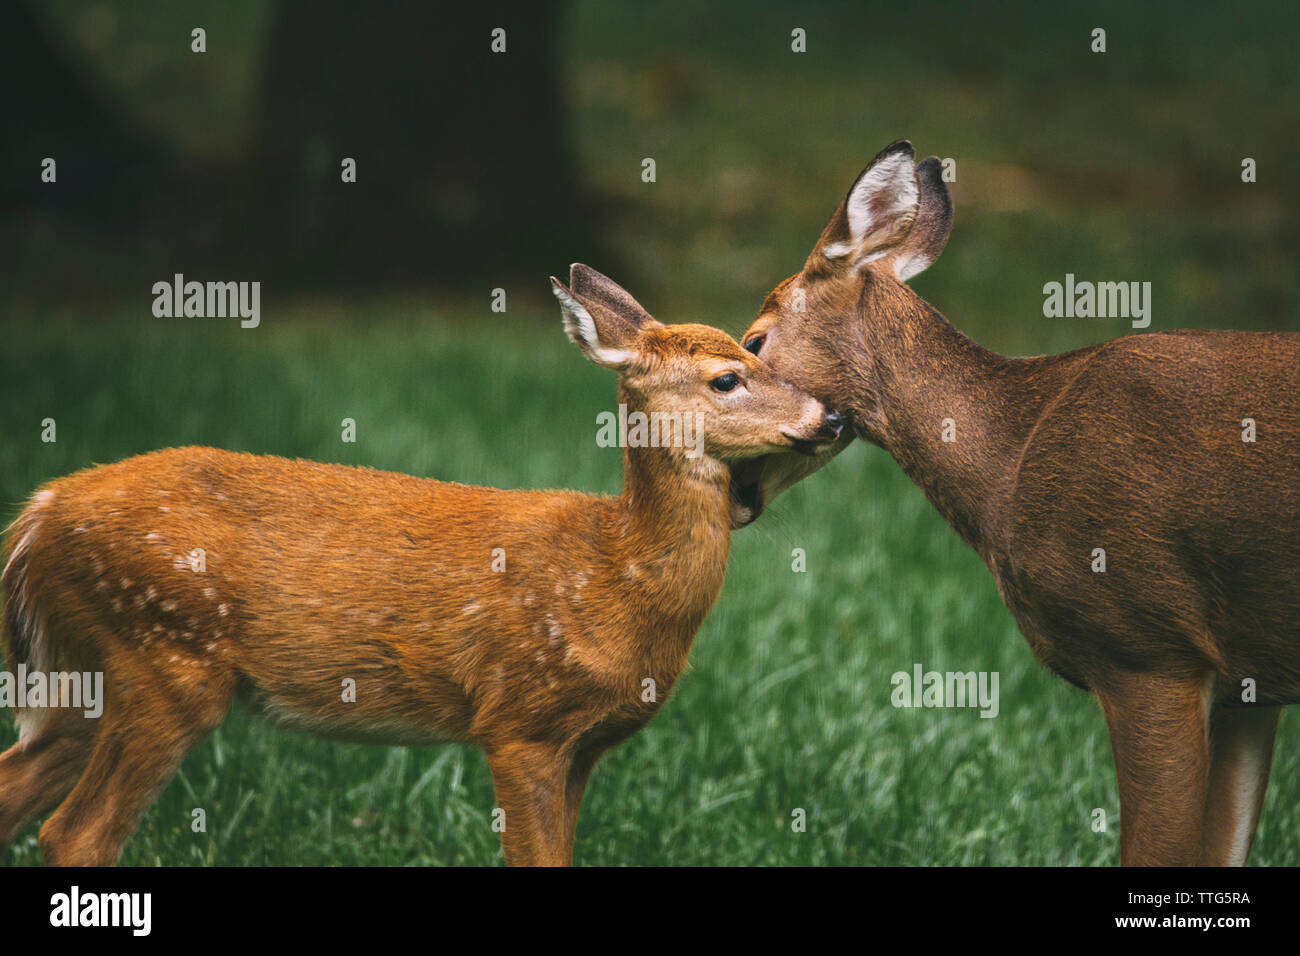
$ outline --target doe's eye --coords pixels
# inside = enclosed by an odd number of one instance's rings
[[[765,341],[765,336],[755,336],[743,344],[743,348],[755,355],[760,352]]]
[[[712,380],[710,384],[714,389],[720,392],[728,392],[734,389],[739,383],[739,377],[734,373],[727,373]]]

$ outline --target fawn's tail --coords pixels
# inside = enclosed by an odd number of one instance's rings
[[[22,663],[28,672],[49,671],[50,651],[44,619],[36,603],[30,571],[31,548],[37,538],[44,512],[53,497],[53,491],[43,490],[36,493],[29,504],[10,526],[5,547],[6,559],[0,582],[4,596],[3,618],[0,624],[0,647],[3,651],[5,666],[14,671]],[[46,707],[14,707],[21,743],[36,735],[46,714]]]

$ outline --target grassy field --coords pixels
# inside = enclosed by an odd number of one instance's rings
[[[882,451],[857,445],[781,500],[758,524],[736,535],[724,594],[699,635],[692,665],[663,714],[597,768],[580,824],[576,860],[585,864],[1099,864],[1117,860],[1118,804],[1104,724],[1093,700],[1038,668],[998,598],[990,576]],[[467,330],[408,303],[364,305],[392,316],[356,335],[343,315],[314,310],[314,324],[244,331],[218,320],[187,327],[117,316],[95,332],[54,322],[28,322],[0,359],[0,393],[8,421],[29,421],[28,435],[6,435],[0,493],[10,515],[40,480],[161,446],[195,443],[380,467],[445,479],[512,487],[563,486],[614,493],[620,485],[619,455],[594,445],[595,413],[613,403],[613,375],[588,365],[562,335],[557,316],[501,317],[498,325]],[[482,757],[466,747],[411,750],[334,744],[273,730],[237,711],[186,763],[125,850],[127,864],[490,864],[502,858],[490,821],[493,786]],[[890,707],[891,675],[916,663],[927,669],[1000,672],[1001,711],[994,720],[970,710],[903,710]],[[1288,716],[1283,728],[1254,863],[1300,863],[1296,723]],[[3,857],[4,863],[29,864],[39,860],[34,829]],[[58,421],[58,442],[41,444],[36,423],[48,416]],[[339,422],[346,416],[358,422],[358,443],[341,444]],[[207,811],[208,833],[191,833],[191,810]],[[1105,834],[1089,828],[1094,807],[1110,818]],[[807,572],[792,572],[791,550],[807,553]],[[806,833],[791,829],[796,807],[807,811]],[[15,737],[7,717],[0,725],[0,744]],[[57,379],[32,370],[61,368]]]
[[[1292,189],[1300,88],[1293,65],[1291,4],[1261,3],[1239,12],[1170,4],[884,6],[828,3],[614,6],[586,0],[565,6],[560,41],[582,179],[602,210],[607,269],[661,319],[744,329],[772,285],[796,270],[857,171],[894,138],[957,161],[956,222],[947,252],[913,287],[980,343],[1011,355],[1062,351],[1130,332],[1127,321],[1044,319],[1042,285],[1072,272],[1081,279],[1152,282],[1154,330],[1181,327],[1300,330],[1299,240]],[[1119,808],[1105,724],[1094,701],[1038,667],[998,597],[990,574],[882,451],[857,444],[736,536],[724,594],[700,633],[690,668],[661,716],[597,767],[578,828],[578,864],[1116,864]],[[129,244],[32,233],[14,252],[0,301],[7,323],[0,351],[0,515],[7,523],[40,481],[164,446],[195,444],[358,464],[477,484],[618,491],[620,455],[594,444],[596,412],[614,406],[614,376],[587,364],[565,337],[542,275],[531,289],[511,289],[507,314],[489,313],[487,289],[291,302],[266,289],[261,328],[242,331],[233,320],[154,320],[143,288],[103,302],[89,299],[137,251]],[[125,864],[492,864],[500,861],[491,780],[481,755],[461,747],[411,751],[333,744],[271,730],[239,712],[193,753],[126,848]],[[118,41],[98,49],[77,39],[103,5],[89,0],[50,0],[104,90],[183,156],[235,156],[248,148],[264,5],[222,0],[199,4],[223,39],[198,67],[182,43],[193,21],[189,8],[116,7]],[[1252,864],[1300,865],[1300,718],[1286,714]],[[926,670],[999,672],[1002,709],[994,720],[970,710],[893,709],[890,676],[920,663]],[[38,863],[34,827],[0,863]],[[1109,29],[1110,52],[1091,56],[1086,38],[1098,23]],[[54,294],[22,278],[37,271],[66,279]],[[790,27],[808,29],[808,54],[789,53]],[[1259,182],[1239,181],[1243,156],[1259,160]],[[342,418],[357,420],[357,444],[340,442]],[[40,421],[57,420],[58,443],[40,442]],[[657,159],[657,182],[640,182],[642,158]],[[208,832],[191,833],[191,810],[207,811]],[[807,572],[792,572],[792,548],[807,552]],[[0,746],[16,736],[8,716],[0,716]],[[553,271],[562,275],[572,253],[556,248]],[[806,833],[791,830],[794,810],[807,811]],[[1108,830],[1093,832],[1093,810],[1106,811]]]

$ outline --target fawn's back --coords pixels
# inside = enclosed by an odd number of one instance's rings
[[[471,739],[480,723],[511,713],[544,713],[517,696],[529,688],[552,699],[558,692],[587,697],[606,689],[613,699],[638,700],[633,688],[604,686],[627,678],[632,661],[618,659],[641,643],[629,638],[647,623],[637,582],[662,570],[629,562],[617,549],[616,499],[561,492],[506,491],[428,480],[383,471],[184,447],[81,472],[50,484],[14,540],[30,532],[25,572],[54,628],[78,627],[100,638],[77,646],[105,649],[103,667],[115,670],[113,648],[141,649],[198,690],[208,668],[230,666],[239,673],[245,690],[271,719],[331,736],[418,744],[440,738]],[[345,677],[357,682],[356,702],[343,702],[340,688]],[[725,563],[725,547],[715,558],[716,574]]]

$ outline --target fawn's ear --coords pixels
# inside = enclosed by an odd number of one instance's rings
[[[598,302],[642,329],[661,326],[623,287],[598,271],[582,263],[572,263],[570,271],[570,289],[573,294]]]
[[[618,370],[626,369],[636,357],[636,338],[644,329],[661,326],[626,291],[603,275],[581,264],[574,264],[571,268],[570,287],[566,288],[556,277],[551,277],[552,290],[560,303],[566,333],[595,364]]]
[[[951,227],[951,204],[941,176],[941,163],[933,156],[916,165],[911,144],[904,140],[887,146],[858,176],[851,189],[828,223],[808,263],[833,270],[856,269],[879,260],[902,282],[926,268],[940,254]]]

